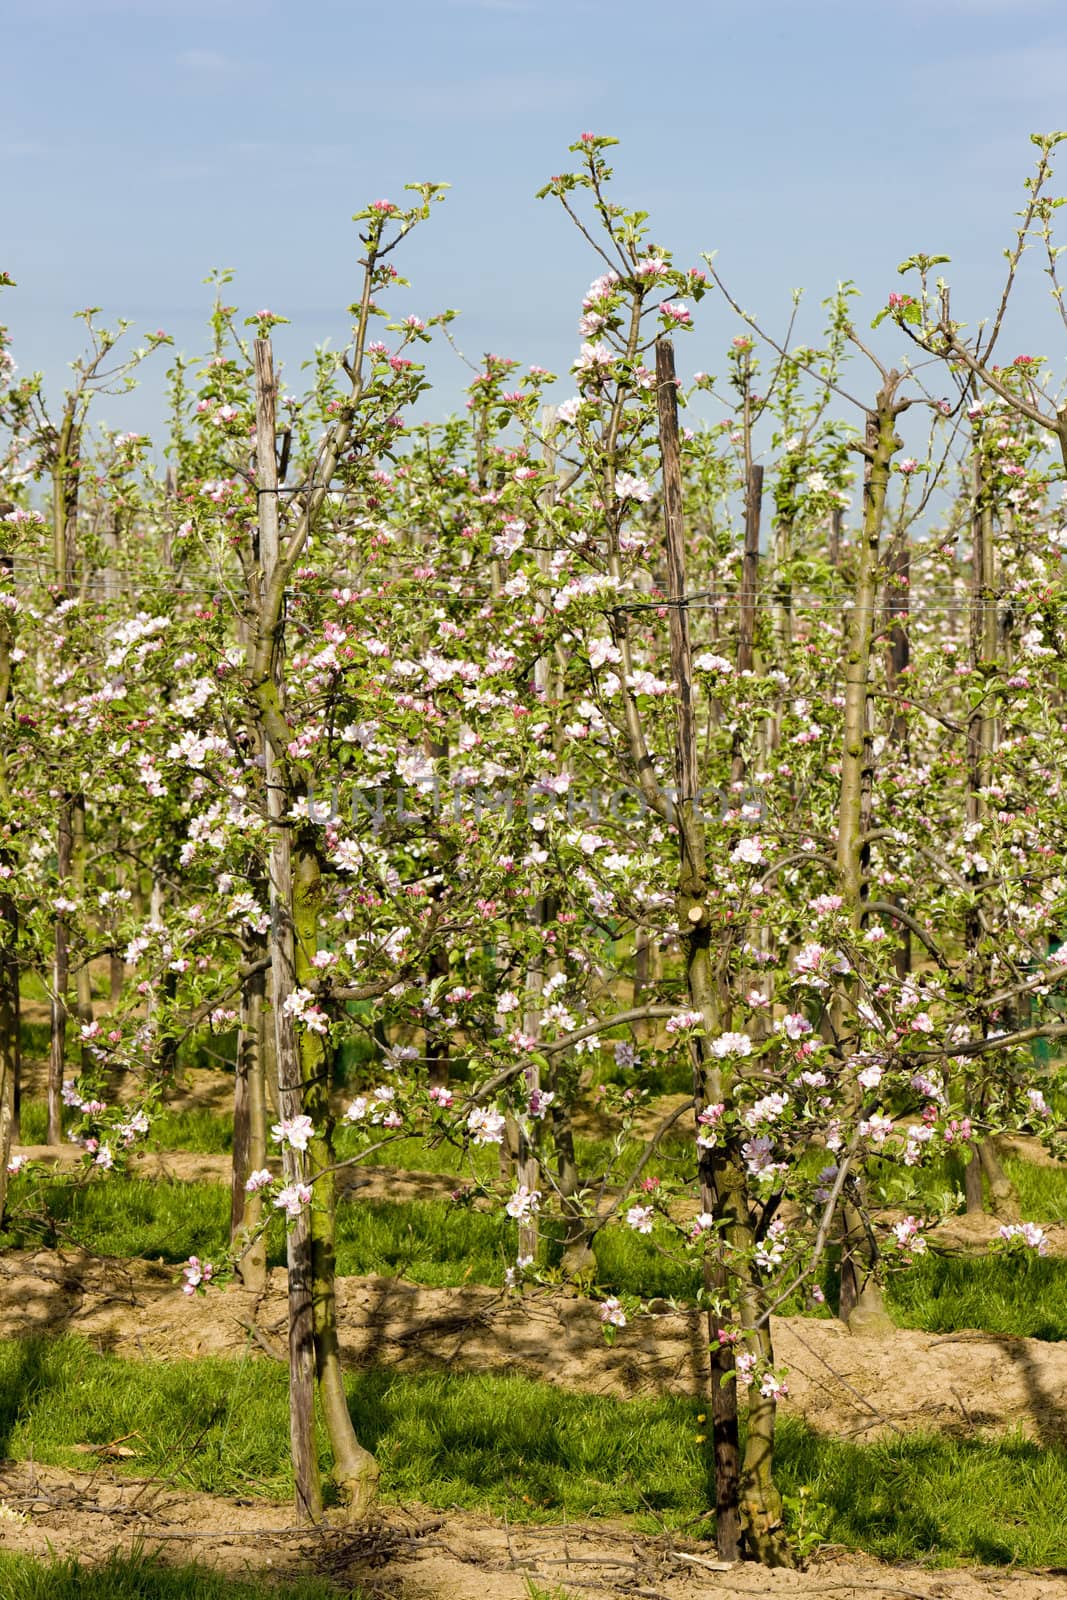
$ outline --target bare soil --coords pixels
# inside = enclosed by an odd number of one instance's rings
[[[706,1393],[707,1330],[699,1312],[670,1310],[636,1319],[606,1348],[596,1304],[566,1291],[532,1291],[521,1297],[482,1286],[426,1288],[389,1277],[339,1279],[338,1306],[343,1355],[349,1365],[517,1374],[577,1390],[620,1396]],[[903,1328],[878,1338],[852,1334],[835,1320],[780,1318],[773,1322],[776,1358],[787,1371],[790,1395],[783,1408],[800,1413],[819,1431],[861,1441],[912,1428],[936,1428],[963,1435],[1017,1428],[1043,1442],[1067,1440],[1067,1345],[969,1330],[941,1336]],[[237,1358],[249,1350],[265,1359],[285,1360],[286,1326],[285,1274],[275,1270],[263,1298],[234,1285],[189,1298],[176,1287],[174,1270],[144,1262],[112,1263],[75,1251],[0,1256],[0,1336],[80,1334],[101,1350],[134,1359]]]
[[[531,1580],[549,1592],[648,1596],[652,1600],[694,1600],[701,1595],[906,1596],[916,1600],[1067,1600],[1067,1574],[1017,1571],[925,1570],[827,1552],[801,1573],[718,1567],[707,1546],[673,1538],[646,1539],[621,1526],[508,1528],[494,1519],[406,1506],[363,1528],[292,1529],[288,1508],[264,1502],[175,1492],[160,1482],[114,1477],[104,1461],[85,1474],[28,1463],[0,1463],[0,1548],[37,1555],[77,1553],[90,1560],[139,1545],[175,1560],[196,1559],[234,1574],[317,1572],[396,1600],[529,1600]],[[403,1370],[500,1371],[621,1398],[665,1393],[704,1394],[707,1333],[698,1314],[669,1310],[636,1320],[606,1349],[596,1307],[566,1291],[528,1293],[522,1299],[488,1288],[430,1289],[383,1277],[340,1281],[339,1314],[345,1364],[383,1364]],[[834,1321],[784,1317],[773,1324],[777,1357],[788,1372],[790,1409],[825,1433],[861,1441],[922,1426],[965,1436],[1016,1429],[1044,1443],[1067,1440],[1067,1346],[967,1330],[943,1336],[904,1329],[878,1338],[853,1335]],[[0,1337],[78,1333],[98,1348],[131,1359],[171,1360],[201,1356],[284,1360],[286,1315],[283,1274],[275,1272],[263,1298],[234,1286],[190,1299],[180,1293],[173,1270],[144,1262],[112,1263],[70,1250],[0,1255]],[[345,1186],[364,1198],[443,1199],[457,1180],[437,1174],[353,1168]],[[228,1183],[229,1157],[170,1152],[136,1157],[135,1169],[146,1176]],[[981,1249],[997,1231],[994,1218],[950,1218],[940,1242],[961,1249]],[[200,1074],[174,1102],[228,1110],[230,1083],[223,1074]],[[71,1149],[24,1148],[28,1155],[65,1162],[77,1156]],[[1053,1250],[1067,1254],[1067,1228],[1049,1229]],[[1039,1161],[1044,1153],[1028,1139],[1018,1153]]]
[[[420,1507],[391,1508],[378,1521],[349,1529],[328,1525],[313,1530],[288,1527],[285,1509],[253,1501],[174,1492],[154,1480],[114,1480],[101,1471],[78,1473],[26,1463],[0,1463],[0,1549],[43,1557],[77,1554],[89,1562],[136,1546],[171,1560],[196,1560],[235,1576],[317,1574],[334,1578],[345,1593],[357,1584],[371,1593],[400,1600],[530,1600],[531,1582],[550,1592],[646,1596],[653,1600],[696,1600],[700,1597],[835,1596],[842,1600],[881,1595],[910,1597],[914,1600],[1067,1600],[1067,1578],[1057,1573],[889,1566],[864,1557],[824,1552],[803,1571],[769,1571],[748,1564],[719,1564],[708,1546],[669,1535],[651,1539],[614,1524],[509,1528],[498,1520],[455,1513],[431,1513]]]
[[[340,1193],[359,1198],[400,1202],[420,1200],[447,1200],[454,1191],[465,1184],[465,1179],[446,1174],[421,1172],[387,1166],[341,1166],[337,1173],[337,1188]],[[130,1158],[130,1174],[138,1178],[229,1185],[232,1177],[232,1158],[229,1154],[202,1153],[179,1150],[134,1152]],[[42,1145],[13,1145],[13,1151],[35,1161],[66,1168],[80,1164],[82,1152],[71,1145]],[[269,1156],[266,1164],[277,1176],[282,1165],[276,1157]],[[495,1202],[475,1200],[475,1206],[491,1206]]]

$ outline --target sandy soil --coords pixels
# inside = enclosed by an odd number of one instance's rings
[[[802,1573],[770,1573],[749,1566],[718,1570],[708,1547],[670,1538],[644,1539],[619,1526],[507,1528],[492,1519],[392,1507],[379,1524],[360,1530],[293,1530],[287,1506],[174,1492],[164,1483],[113,1477],[103,1458],[91,1473],[0,1462],[0,1548],[41,1555],[77,1552],[91,1560],[138,1543],[171,1559],[198,1559],[231,1572],[319,1572],[396,1600],[530,1600],[529,1579],[551,1592],[648,1596],[652,1600],[696,1600],[700,1595],[905,1596],[923,1600],[1067,1600],[1066,1574],[892,1567],[829,1551]],[[518,1373],[576,1389],[625,1397],[666,1392],[702,1394],[706,1380],[706,1333],[697,1314],[672,1311],[637,1319],[606,1349],[596,1308],[569,1292],[533,1292],[520,1300],[488,1288],[428,1289],[389,1278],[341,1280],[339,1310],[345,1364]],[[822,1431],[859,1440],[920,1426],[965,1436],[1017,1428],[1042,1442],[1067,1441],[1067,1346],[967,1330],[942,1336],[901,1329],[887,1338],[860,1338],[833,1321],[775,1319],[775,1345],[792,1392],[786,1406]],[[168,1360],[197,1356],[285,1358],[284,1276],[276,1272],[261,1299],[234,1287],[189,1300],[176,1288],[174,1271],[143,1262],[105,1263],[77,1250],[0,1255],[0,1337],[71,1332],[126,1358]],[[457,1182],[445,1175],[353,1168],[346,1186],[366,1198],[431,1199],[445,1197]],[[229,1158],[173,1152],[136,1158],[143,1175],[228,1183]],[[980,1249],[997,1230],[990,1217],[950,1218],[941,1241],[952,1248]],[[223,1075],[199,1074],[184,1103],[226,1108],[228,1084]],[[38,1147],[25,1153],[67,1161],[75,1152]],[[1067,1253],[1067,1229],[1049,1229],[1057,1253]],[[1028,1139],[1018,1153],[1042,1159]]]
[[[40,1556],[78,1554],[90,1561],[138,1545],[171,1560],[195,1559],[232,1574],[317,1573],[335,1578],[344,1593],[357,1584],[374,1594],[405,1600],[530,1600],[530,1580],[551,1592],[648,1596],[653,1600],[697,1600],[701,1595],[746,1597],[835,1595],[844,1600],[873,1595],[906,1596],[918,1600],[1067,1600],[1067,1580],[1060,1574],[1019,1571],[937,1570],[880,1564],[860,1556],[820,1555],[801,1573],[718,1563],[708,1546],[668,1535],[650,1539],[610,1524],[509,1528],[494,1520],[454,1513],[432,1513],[418,1507],[391,1508],[379,1521],[351,1530],[328,1526],[311,1531],[288,1528],[284,1508],[244,1500],[176,1493],[156,1481],[110,1479],[104,1472],[78,1473],[33,1464],[0,1464],[0,1549]]]
[[[340,1167],[337,1176],[338,1192],[359,1198],[400,1202],[416,1200],[445,1200],[458,1188],[466,1185],[470,1180],[446,1174],[421,1172],[385,1166]],[[232,1158],[227,1154],[205,1154],[187,1151],[136,1152],[130,1159],[130,1173],[139,1178],[211,1183],[229,1186],[232,1174]],[[13,1153],[24,1155],[32,1160],[70,1169],[81,1161],[81,1152],[72,1146],[13,1145]],[[277,1175],[281,1172],[280,1161],[272,1155],[266,1163]],[[495,1202],[486,1200],[474,1204],[490,1206]]]
[[[707,1334],[699,1313],[671,1311],[636,1319],[606,1348],[596,1305],[568,1292],[533,1291],[521,1298],[488,1288],[432,1289],[388,1278],[341,1279],[337,1287],[341,1341],[346,1363],[385,1365],[405,1370],[441,1369],[517,1373],[570,1388],[625,1397],[668,1392],[699,1395],[705,1392]],[[784,1409],[800,1412],[819,1430],[854,1439],[870,1439],[901,1428],[936,1427],[964,1435],[1017,1427],[1042,1442],[1067,1439],[1067,1345],[967,1330],[943,1336],[902,1329],[887,1337],[857,1337],[835,1321],[784,1317],[773,1322],[776,1356],[789,1375],[790,1398]],[[165,1360],[202,1356],[238,1357],[248,1349],[266,1358],[284,1360],[286,1320],[283,1273],[276,1271],[262,1300],[235,1285],[187,1299],[175,1285],[173,1270],[142,1262],[111,1264],[74,1251],[0,1256],[0,1337],[71,1332],[123,1357]]]

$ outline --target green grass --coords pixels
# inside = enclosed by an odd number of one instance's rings
[[[58,1222],[52,1231],[41,1217],[13,1223],[0,1242],[24,1249],[60,1238],[102,1255],[182,1263],[192,1254],[217,1261],[228,1253],[230,1194],[223,1185],[115,1176],[74,1189],[60,1182],[46,1182],[41,1193]],[[387,1275],[435,1286],[456,1286],[469,1281],[499,1285],[516,1249],[516,1224],[499,1214],[473,1210],[447,1202],[352,1201],[338,1208],[337,1269],[341,1276]],[[280,1219],[270,1227],[268,1256],[272,1266],[285,1263],[284,1235]],[[17,1207],[29,1191],[29,1180],[19,1178],[12,1186],[12,1203]]]
[[[29,1179],[19,1178],[11,1185],[10,1204],[16,1211],[34,1193],[58,1221],[54,1230],[49,1227],[43,1212],[10,1223],[0,1242],[22,1248],[63,1239],[102,1255],[182,1262],[192,1253],[217,1258],[227,1249],[230,1208],[229,1190],[219,1185],[140,1179],[119,1176],[91,1181],[80,1190],[60,1181],[46,1181],[39,1190],[31,1191]]]
[[[484,1511],[533,1522],[626,1516],[646,1532],[668,1527],[706,1528],[707,1459],[696,1402],[678,1396],[627,1400],[570,1392],[514,1376],[407,1373],[370,1369],[349,1375],[347,1386],[357,1433],[380,1459],[384,1498]],[[281,1365],[252,1356],[242,1361],[125,1362],[67,1337],[0,1345],[0,1454],[85,1468],[77,1443],[102,1444],[126,1434],[139,1453],[120,1468],[139,1476],[156,1473],[177,1486],[210,1492],[287,1498],[291,1485],[287,1460],[286,1375]],[[827,1540],[893,1560],[1067,1565],[1067,1449],[1057,1442],[1041,1445],[1016,1437],[972,1441],[918,1434],[866,1446],[821,1438],[795,1418],[784,1418],[779,1428],[778,1475],[782,1490],[794,1504],[806,1488],[809,1523]]]
[[[500,1156],[498,1146],[472,1147],[467,1153],[446,1141],[432,1147],[418,1136],[396,1140],[369,1154],[364,1164],[369,1167],[386,1167],[454,1176],[458,1184],[476,1181],[493,1181],[500,1172]],[[346,1159],[358,1154],[366,1141],[365,1133],[340,1123],[335,1132],[335,1146],[338,1159]]]
[[[1044,1340],[1067,1340],[1067,1260],[1021,1252],[1002,1255],[958,1257],[931,1254],[889,1279],[888,1298],[890,1310],[899,1324],[934,1332],[949,1332],[972,1327],[1006,1335],[1022,1335]]]
[[[181,1110],[165,1109],[152,1119],[149,1148],[189,1151],[201,1154],[230,1154],[233,1147],[233,1116],[203,1108]]]
[[[230,1193],[223,1185],[114,1176],[75,1190],[60,1182],[45,1183],[43,1194],[58,1223],[52,1232],[39,1220],[14,1224],[0,1242],[24,1248],[61,1238],[102,1255],[183,1263],[192,1253],[218,1262],[228,1250]],[[392,1275],[430,1286],[457,1287],[469,1282],[500,1287],[517,1248],[517,1225],[501,1213],[477,1210],[448,1201],[410,1201],[352,1200],[338,1207],[336,1268],[341,1276]],[[607,1291],[642,1296],[693,1299],[700,1281],[694,1265],[663,1253],[650,1241],[621,1228],[609,1228],[597,1236],[598,1280]],[[280,1220],[270,1228],[268,1255],[271,1265],[284,1264],[284,1239]],[[547,1263],[559,1261],[559,1225],[548,1222],[544,1229]],[[28,1179],[18,1179],[11,1187],[16,1206],[29,1191]]]
[[[326,1581],[313,1578],[285,1579],[281,1578],[237,1579],[193,1563],[170,1565],[163,1559],[142,1553],[126,1555],[115,1552],[99,1565],[74,1558],[41,1562],[21,1556],[0,1553],[0,1592],[6,1600],[83,1600],[90,1595],[96,1600],[338,1600],[338,1589]],[[356,1592],[345,1589],[346,1596],[355,1596]]]
[[[374,1273],[389,1276],[401,1276],[418,1283],[441,1287],[461,1285],[466,1282],[500,1285],[517,1247],[516,1223],[496,1212],[476,1211],[447,1202],[411,1202],[353,1201],[338,1208],[337,1270],[343,1275],[361,1276]]]
[[[178,1488],[227,1494],[263,1494],[283,1500],[291,1490],[291,1476],[286,1456],[286,1372],[279,1364],[262,1362],[189,1361],[132,1363],[97,1353],[81,1339],[65,1336],[53,1339],[12,1342],[0,1346],[0,1456],[29,1457],[85,1470],[87,1456],[73,1447],[79,1444],[99,1445],[127,1435],[126,1446],[139,1452],[121,1465],[139,1474],[158,1474]]]
[[[20,1041],[23,1060],[47,1060],[50,1046],[50,1023],[46,1021],[33,1021],[23,1018],[20,1022]],[[68,1059],[72,1058],[73,1041],[68,1034],[67,1047]]]
[[[54,1234],[40,1221],[15,1224],[0,1241],[25,1248],[60,1237],[102,1255],[160,1260],[176,1266],[192,1254],[218,1261],[228,1252],[229,1190],[221,1185],[114,1177],[74,1190],[59,1182],[46,1183],[43,1191],[60,1222]],[[517,1245],[516,1225],[498,1212],[476,1210],[447,1201],[352,1200],[339,1206],[336,1268],[341,1276],[391,1275],[434,1287],[457,1287],[469,1282],[500,1286]],[[938,1333],[973,1328],[1050,1340],[1067,1339],[1067,1260],[1021,1253],[962,1257],[931,1254],[889,1279],[889,1306],[899,1324]],[[700,1282],[695,1264],[622,1227],[604,1229],[595,1240],[599,1285],[609,1293],[692,1301]],[[284,1263],[284,1239],[280,1221],[273,1223],[267,1250],[272,1266]],[[547,1264],[559,1262],[558,1224],[545,1224]],[[30,1191],[27,1178],[11,1185],[15,1205]],[[823,1287],[833,1305],[836,1291],[828,1276]]]
[[[1005,1172],[1017,1189],[1023,1218],[1041,1223],[1056,1222],[1067,1223],[1067,1165],[1055,1167],[1040,1165],[1015,1157],[1008,1157],[1004,1163]]]
[[[701,1283],[701,1273],[695,1262],[677,1258],[659,1249],[653,1241],[621,1227],[604,1228],[595,1238],[594,1247],[598,1269],[598,1281],[605,1289],[617,1294],[635,1294],[643,1298],[659,1297],[691,1301],[695,1298]]]
[[[20,1143],[28,1145],[42,1144],[46,1142],[47,1134],[47,1102],[43,1100],[23,1099],[20,1108]]]
[[[227,1154],[232,1151],[233,1137],[232,1116],[202,1108],[183,1110],[165,1109],[153,1118],[148,1148],[164,1150],[185,1150],[203,1154]],[[21,1124],[19,1142],[26,1145],[44,1144],[47,1132],[47,1101],[38,1099],[23,1099],[20,1110]]]
[[[1067,1451],[1061,1443],[1038,1443],[1018,1435],[995,1438],[958,1439],[936,1434],[912,1434],[865,1446],[820,1437],[794,1419],[786,1419],[778,1434],[778,1479],[783,1492],[792,1499],[806,1485],[814,1523],[826,1541],[865,1551],[887,1561],[924,1561],[938,1566],[974,1561],[986,1565],[1063,1566],[1067,1553]]]

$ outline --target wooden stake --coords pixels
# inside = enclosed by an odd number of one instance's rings
[[[284,1007],[295,986],[294,930],[292,920],[293,886],[285,775],[270,737],[263,737],[269,829],[269,876],[274,1020],[279,1108],[283,1119],[291,1119],[302,1111],[301,1065],[294,1021]],[[318,1520],[322,1509],[314,1420],[315,1365],[311,1221],[308,1207],[303,1207],[288,1232],[290,1435],[298,1520]],[[270,340],[255,342],[258,520],[261,590],[258,601],[263,607],[279,560],[278,480],[275,447],[276,386]],[[286,1143],[283,1149],[283,1172],[287,1186],[307,1182],[306,1156]],[[273,640],[272,676],[279,703],[278,640]]]
[[[752,671],[754,664],[755,623],[758,583],[759,544],[764,471],[761,465],[757,464],[750,467],[747,477],[738,646],[738,673]]]
[[[669,648],[676,698],[675,748],[676,808],[680,853],[679,917],[691,997],[705,1013],[714,1006],[708,932],[702,902],[707,885],[703,826],[699,818],[699,785],[696,723],[693,704],[691,646],[686,598],[685,538],[674,351],[670,341],[662,337],[655,345],[669,608]],[[741,1547],[740,1497],[741,1467],[733,1345],[720,1339],[721,1321],[718,1313],[709,1309],[707,1321],[710,1356],[710,1392],[717,1551],[723,1560],[738,1560]],[[694,1051],[694,1104],[697,1115],[720,1088],[714,1067],[709,1071],[699,1044]],[[723,1208],[710,1151],[701,1150],[699,1164],[702,1209],[721,1217]],[[705,1286],[712,1291],[724,1289],[726,1282],[721,1239],[704,1257]]]

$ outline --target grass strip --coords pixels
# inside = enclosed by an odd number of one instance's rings
[[[100,1563],[89,1563],[78,1557],[43,1562],[24,1556],[0,1553],[0,1594],[7,1600],[101,1600],[337,1600],[338,1590],[326,1580],[273,1578],[238,1579],[194,1563],[171,1564],[155,1556],[136,1551],[130,1554],[113,1553]],[[357,1591],[351,1591],[354,1600],[358,1600]]]
[[[349,1400],[359,1437],[380,1458],[384,1498],[489,1512],[527,1523],[624,1516],[643,1532],[671,1528],[708,1531],[708,1450],[698,1402],[675,1396],[626,1400],[570,1392],[513,1375],[413,1374],[374,1368],[348,1375]],[[125,1362],[69,1336],[50,1341],[17,1341],[0,1347],[0,1454],[84,1468],[87,1457],[76,1444],[104,1445],[123,1435],[138,1453],[119,1469],[200,1491],[286,1498],[292,1488],[286,1450],[286,1374],[277,1364],[250,1356],[241,1361]],[[1017,1436],[964,1439],[917,1433],[866,1446],[820,1437],[797,1418],[784,1417],[779,1428],[777,1467],[791,1517],[806,1537],[862,1549],[884,1559],[1050,1566],[1067,1565],[1067,1449],[1054,1439],[1039,1443]]]
[[[41,1223],[22,1223],[0,1238],[0,1242],[28,1248],[61,1237],[100,1254],[162,1261],[176,1266],[193,1254],[218,1262],[228,1250],[229,1194],[223,1185],[114,1177],[74,1190],[61,1182],[45,1183],[41,1194],[62,1225],[57,1233]],[[501,1213],[477,1210],[448,1201],[353,1200],[339,1207],[337,1267],[340,1276],[392,1275],[431,1287],[459,1287],[468,1282],[500,1286],[516,1249],[516,1225]],[[889,1279],[887,1301],[899,1325],[946,1333],[967,1328],[1047,1340],[1067,1340],[1067,1259],[1026,1254],[942,1255],[932,1251]],[[622,1227],[611,1227],[596,1237],[597,1279],[604,1292],[692,1301],[700,1284],[694,1263]],[[545,1264],[558,1264],[560,1245],[552,1222],[544,1223]],[[271,1265],[284,1263],[284,1237],[278,1220],[268,1236]],[[830,1305],[836,1304],[836,1286],[829,1268],[823,1284]],[[29,1180],[17,1179],[11,1189],[16,1204]]]

